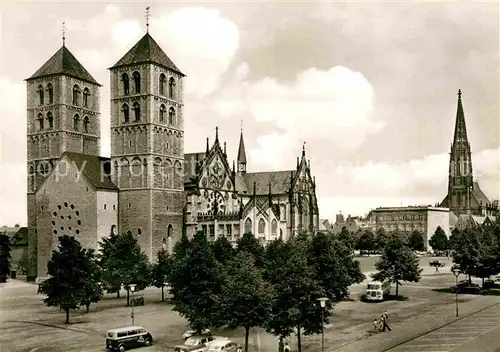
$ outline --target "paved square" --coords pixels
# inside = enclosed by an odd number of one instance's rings
[[[469,352],[478,351],[486,351],[487,348],[494,346],[486,346],[482,345],[481,337],[500,328],[500,302],[499,304],[464,318],[399,346],[388,351],[394,352],[413,351],[426,352],[442,352],[455,351],[460,347],[466,344],[470,345],[474,340],[478,341],[471,347],[466,347]]]

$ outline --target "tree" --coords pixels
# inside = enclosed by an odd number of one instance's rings
[[[98,265],[95,253],[93,249],[87,249],[85,253],[89,267],[89,272],[90,274],[85,282],[84,287],[84,295],[79,305],[86,306],[86,311],[88,314],[91,303],[95,303],[99,302],[103,294],[101,279],[101,271]]]
[[[268,279],[273,286],[273,295],[271,316],[266,324],[266,330],[282,339],[290,335],[294,327],[297,329],[299,352],[301,351],[301,332],[303,328],[305,334],[313,334],[322,332],[323,323],[321,319],[321,307],[317,303],[317,298],[325,296],[325,292],[314,276],[314,271],[308,263],[307,258],[307,242],[305,237],[298,236],[288,243],[275,245],[273,250],[279,257],[274,264],[282,263],[283,264],[270,270],[266,270]],[[324,322],[328,323],[329,311],[332,306],[329,301],[325,311]],[[271,256],[271,251],[266,257]],[[273,267],[268,263],[269,268]]]
[[[437,251],[444,251],[449,249],[449,241],[443,229],[439,226],[438,226],[429,241],[429,243],[432,248],[433,249]]]
[[[224,279],[221,265],[216,260],[207,241],[206,235],[202,232],[197,232],[193,237],[188,247],[183,247],[186,251],[184,256],[179,256],[180,250],[174,254],[171,271],[168,279],[174,302],[174,310],[187,319],[192,329],[199,332],[204,329],[221,325],[219,310]]]
[[[324,290],[327,297],[331,300],[341,300],[349,295],[348,289],[351,284],[362,282],[365,278],[360,269],[358,261],[354,260],[351,248],[343,242],[323,233],[318,233],[312,237],[309,243],[307,254],[308,262],[312,269],[314,270],[315,278]]]
[[[379,228],[376,231],[375,238],[376,236],[375,245],[377,251],[382,252],[384,249],[389,240],[389,237],[385,231],[383,227]]]
[[[235,251],[232,245],[226,237],[219,237],[216,241],[212,243],[211,247],[213,253],[215,257],[220,263],[224,265],[233,259],[235,254]]]
[[[77,309],[88,296],[86,283],[88,279],[94,277],[95,264],[91,262],[91,256],[74,237],[64,235],[59,238],[59,243],[58,250],[53,251],[52,256],[47,265],[48,273],[50,277],[40,285],[39,291],[47,297],[43,300],[46,306],[58,306],[65,311],[66,315],[65,323],[69,325],[69,309]]]
[[[103,237],[99,243],[100,251],[98,255],[98,264],[101,269],[102,281],[106,288],[107,292],[112,293],[116,292],[119,299],[120,295],[121,282],[120,273],[114,269],[111,262],[111,258],[115,249],[116,243],[118,239],[118,235],[112,231],[109,236]]]
[[[452,255],[454,264],[460,271],[468,276],[470,283],[472,275],[477,274],[476,269],[480,262],[482,254],[478,231],[475,229],[466,229],[462,231],[455,229],[450,237],[450,246],[452,249]]]
[[[421,232],[417,230],[413,230],[415,231],[412,231],[408,239],[408,243],[409,247],[415,251],[423,251],[424,249],[424,241],[423,236]]]
[[[348,231],[346,227],[342,227],[341,231],[338,236],[338,240],[346,246],[352,249],[354,249],[354,248],[356,244],[356,240],[352,233]]]
[[[251,233],[246,233],[237,241],[237,245],[236,252],[245,251],[251,253],[254,257],[255,265],[260,268],[263,266],[263,260],[264,248],[259,242],[257,238]]]
[[[156,287],[161,288],[162,292],[162,302],[164,302],[164,289],[167,282],[171,267],[172,263],[172,259],[171,259],[167,250],[161,249],[157,255],[157,263],[154,264],[152,270],[152,284]]]
[[[138,291],[147,288],[151,282],[150,275],[150,267],[148,258],[145,253],[141,251],[139,244],[132,234],[129,232],[117,236],[113,241],[111,248],[107,249],[105,265],[103,267],[103,277],[106,278],[112,287],[124,287],[127,292],[127,306],[130,306],[129,294],[130,296],[130,284],[135,284]]]
[[[222,319],[229,328],[244,327],[245,331],[245,352],[248,352],[248,342],[250,328],[263,326],[271,309],[271,289],[268,283],[264,280],[261,270],[255,266],[253,255],[245,251],[240,251],[227,267],[227,273],[223,287],[222,294]]]
[[[371,251],[375,250],[376,244],[376,240],[375,236],[372,231],[368,230],[365,230],[361,235],[358,240],[355,248],[361,251]]]
[[[396,283],[396,298],[399,294],[399,285],[401,285],[401,281],[416,282],[420,281],[422,269],[419,266],[419,259],[411,249],[404,245],[402,241],[393,238],[386,246],[380,259],[375,265],[377,272],[372,276],[374,280],[382,281],[389,280],[394,283]]]
[[[10,240],[8,235],[1,234],[0,237],[0,282],[6,282],[7,278],[10,274],[10,270],[11,266],[10,264],[11,254]]]

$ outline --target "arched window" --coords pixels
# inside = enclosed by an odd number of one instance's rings
[[[252,233],[252,220],[249,218],[247,218],[245,222],[244,231],[244,233]]]
[[[160,122],[164,122],[165,115],[166,109],[165,105],[162,104],[160,107],[159,114],[159,120]]]
[[[44,90],[42,85],[39,85],[37,89],[37,91],[39,95],[39,105],[43,105],[44,103]]]
[[[83,124],[84,132],[87,133],[89,132],[89,122],[90,124],[89,117],[87,116],[85,116],[83,120]]]
[[[162,73],[159,78],[159,94],[161,95],[165,95],[165,88],[166,80],[166,76]]]
[[[140,121],[140,106],[138,102],[135,102],[133,105],[133,106],[135,121]]]
[[[48,94],[49,98],[49,104],[53,104],[53,87],[51,83],[49,83],[47,87]]]
[[[277,235],[277,225],[278,225],[276,220],[274,218],[271,224],[271,234],[273,235]]]
[[[139,94],[141,91],[140,79],[140,75],[139,72],[135,71],[133,74],[134,86],[135,90],[135,94]]]
[[[124,120],[124,122],[128,123],[129,121],[129,108],[127,104],[124,104],[122,107],[123,114]]]
[[[172,107],[170,107],[169,112],[169,124],[174,124],[175,118],[175,109]]]
[[[173,234],[173,228],[171,224],[169,224],[167,230],[167,238],[171,238]]]
[[[44,121],[43,116],[40,112],[37,117],[38,122],[38,126],[40,131],[44,129]]]
[[[123,87],[124,95],[129,95],[129,78],[127,73],[123,73],[121,79],[123,83]]]
[[[170,77],[169,82],[169,92],[168,96],[170,99],[174,99],[175,91],[175,81],[173,77]]]
[[[73,90],[73,105],[78,106],[78,102],[79,98],[80,88],[79,89],[78,85],[74,85]]]
[[[114,234],[116,229],[116,225],[112,225],[111,228],[110,233],[113,234]]]
[[[75,114],[73,120],[73,127],[74,131],[79,131],[79,125],[80,119],[78,114]]]
[[[265,221],[262,219],[260,219],[258,223],[258,233],[259,235],[263,235],[265,232]]]
[[[48,112],[47,115],[48,128],[51,129],[53,129],[53,116],[51,112]]]
[[[85,88],[83,92],[83,105],[84,107],[88,107],[88,98],[90,95],[90,90],[87,88]]]

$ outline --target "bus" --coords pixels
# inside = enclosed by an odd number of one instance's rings
[[[384,296],[390,295],[391,283],[390,281],[381,282],[379,281],[373,281],[367,284],[366,297],[367,300],[376,301],[382,301],[384,298]]]

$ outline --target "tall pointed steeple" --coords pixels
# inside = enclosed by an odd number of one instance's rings
[[[238,153],[237,159],[238,167],[238,172],[241,173],[246,173],[246,163],[247,165],[246,153],[244,143],[243,132],[241,127],[240,139]]]
[[[455,145],[462,142],[468,144],[468,140],[466,126],[464,113],[461,96],[462,94],[460,88],[458,92],[458,97],[456,117],[453,144]]]

